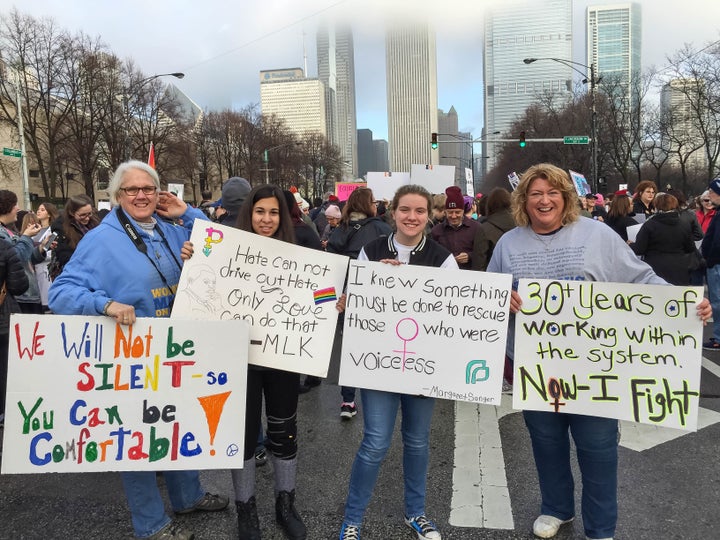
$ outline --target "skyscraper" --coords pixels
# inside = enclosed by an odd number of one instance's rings
[[[260,72],[261,113],[265,115],[275,114],[278,118],[284,121],[288,129],[301,137],[306,133],[315,132],[327,136],[325,97],[324,83],[315,78],[305,78],[302,68],[291,68],[280,70],[265,70]]]
[[[661,110],[667,127],[669,138],[669,156],[668,163],[675,166],[679,166],[682,160],[687,169],[693,171],[703,171],[707,169],[708,165],[703,136],[697,128],[698,108],[703,102],[702,96],[706,93],[705,81],[701,79],[689,78],[674,78],[664,85],[661,92]]]
[[[317,44],[318,78],[324,83],[326,90],[326,108],[328,131],[328,138],[340,148],[340,158],[344,164],[345,175],[350,179],[357,175],[356,105],[355,100],[354,55],[353,36],[350,28],[320,27],[316,37]]]
[[[572,60],[572,23],[571,0],[508,0],[487,10],[485,20],[484,55],[484,114],[485,120],[484,139],[518,136],[509,132],[513,123],[542,95],[547,93],[564,94],[570,98],[573,71],[569,66],[550,60],[542,60],[529,65],[523,64],[523,59],[530,57],[546,59],[553,58]],[[488,156],[487,168],[492,168],[496,161],[497,144],[485,144],[483,154]]]
[[[386,66],[388,121],[388,133],[391,170],[409,172],[412,164],[438,164],[438,153],[431,150],[430,141],[430,133],[438,131],[437,98],[437,77],[435,33],[426,25],[407,27],[397,27],[386,32]]]
[[[641,71],[641,6],[637,3],[622,3],[587,7],[587,65],[594,64],[597,75],[604,78],[603,88],[617,88],[627,97],[634,79]]]

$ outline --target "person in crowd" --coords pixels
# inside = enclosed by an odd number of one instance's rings
[[[429,227],[428,234],[430,229],[434,226],[444,221],[446,217],[445,210],[445,204],[447,196],[443,193],[433,195],[433,202],[431,219],[429,221]]]
[[[441,535],[432,521],[426,517],[425,502],[429,455],[429,438],[434,399],[421,396],[366,389],[362,389],[364,427],[363,438],[352,467],[348,493],[339,540],[359,540],[361,524],[379,474],[380,468],[391,443],[398,409],[402,415],[401,431],[403,443],[403,470],[405,493],[405,522],[416,534],[419,540],[441,540]],[[395,194],[391,205],[396,231],[387,238],[379,238],[365,245],[359,253],[358,260],[379,261],[389,264],[400,265],[405,264],[457,269],[457,264],[451,252],[427,236],[424,231],[432,209],[432,195],[419,185],[407,185],[399,188]]]
[[[670,189],[666,192],[674,197],[675,197],[678,203],[678,207],[677,209],[680,220],[688,224],[691,230],[691,234],[693,241],[697,242],[703,239],[704,233],[694,211],[688,208],[687,198],[681,190],[674,189]]]
[[[643,256],[645,262],[651,266],[655,273],[672,285],[690,285],[690,259],[696,250],[689,223],[680,219],[678,209],[678,200],[673,196],[666,193],[660,193],[655,198],[653,204],[656,213],[640,227],[635,243],[631,247],[636,254]]]
[[[62,271],[74,252],[81,240],[88,231],[96,227],[100,221],[94,210],[92,198],[84,194],[71,196],[66,202],[63,215],[52,223],[51,228],[57,235],[56,246],[52,251],[51,260],[49,264],[49,271],[50,279],[54,280]]]
[[[480,223],[484,222],[487,219],[488,211],[487,209],[488,203],[487,197],[484,197],[482,193],[478,193],[475,197],[475,201],[476,213],[475,219]]]
[[[55,313],[70,315],[104,315],[125,326],[134,324],[138,317],[167,317],[181,273],[181,260],[191,255],[190,232],[194,219],[205,219],[201,211],[191,207],[171,193],[160,191],[159,177],[153,168],[141,161],[128,161],[118,167],[109,184],[108,191],[112,203],[117,205],[102,223],[87,232],[86,239],[79,243],[63,271],[54,281],[49,292],[50,309]],[[120,472],[136,537],[157,540],[188,540],[194,536],[169,518],[153,471]],[[163,475],[173,510],[178,514],[200,511],[219,511],[228,507],[228,498],[203,492],[197,471],[165,471]],[[90,210],[78,205],[69,216],[83,223],[79,213],[90,215]],[[182,220],[182,227],[165,220],[178,218]]]
[[[514,282],[522,278],[534,278],[658,284],[667,284],[645,262],[641,261],[613,230],[601,223],[580,217],[575,189],[567,172],[551,164],[544,163],[530,167],[523,175],[512,197],[512,211],[518,226],[504,235],[498,242],[487,270],[511,274]],[[587,539],[612,539],[615,533],[617,510],[618,423],[616,419],[586,415],[525,410],[523,414],[530,435],[542,500],[541,514],[533,524],[533,533],[540,538],[554,538],[562,524],[572,521],[575,515],[574,484],[571,468],[569,433],[573,435],[582,481],[582,514],[584,531]],[[706,320],[711,312],[708,301],[704,298],[697,308],[700,319]],[[517,313],[523,300],[514,290],[511,299],[511,313]],[[514,347],[514,323],[510,321],[507,345],[511,353]],[[605,256],[598,256],[595,246],[603,246]]]
[[[240,540],[259,540],[261,536],[255,493],[255,455],[262,415],[262,402],[264,396],[267,422],[266,430],[267,438],[266,447],[270,454],[274,472],[274,489],[276,500],[276,520],[290,540],[304,540],[307,535],[306,528],[295,506],[298,443],[297,438],[297,410],[300,375],[297,373],[249,365],[248,370],[245,428],[244,468],[232,470]],[[259,235],[290,243],[295,243],[294,228],[284,193],[276,186],[269,184],[256,186],[249,192],[238,214],[236,228]]]
[[[220,224],[234,227],[237,222],[240,209],[251,189],[250,183],[245,178],[237,177],[231,177],[223,183],[221,198],[223,211],[217,218]]]
[[[4,424],[8,362],[9,332],[9,319],[11,312],[10,305],[13,301],[13,297],[19,296],[27,290],[29,282],[22,263],[17,252],[12,244],[5,240],[0,240],[0,428]]]
[[[695,212],[696,217],[701,227],[703,234],[707,232],[710,223],[715,215],[716,209],[711,200],[709,190],[707,190],[698,198],[697,205],[697,209]]]
[[[472,270],[485,271],[490,260],[495,246],[502,235],[516,226],[510,210],[511,194],[505,188],[494,188],[487,197],[487,216],[485,221],[479,225],[473,244],[472,265]]]
[[[211,221],[214,217],[215,207],[213,206],[212,195],[212,190],[206,189],[201,192],[202,201],[198,205],[198,207]]]
[[[706,264],[706,276],[708,291],[713,313],[713,328],[712,337],[703,343],[703,348],[709,350],[720,350],[720,222],[715,216],[709,225],[701,245],[701,252]],[[720,207],[720,176],[710,183],[706,192],[708,197],[715,208]]]
[[[51,281],[49,275],[48,267],[51,260],[53,246],[55,245],[55,241],[52,236],[51,224],[60,216],[57,208],[53,203],[47,202],[43,202],[38,207],[36,214],[41,226],[40,231],[33,237],[33,241],[36,247],[41,247],[41,253],[44,249],[45,256],[44,260],[35,264],[36,277],[37,277],[41,303],[43,312],[48,312],[48,292]]]
[[[326,251],[348,256],[352,259],[357,259],[359,253],[363,246],[380,237],[385,237],[391,234],[392,229],[386,222],[376,215],[377,209],[375,199],[371,188],[361,187],[351,193],[342,211],[342,216],[339,224],[330,236],[326,247]],[[340,416],[344,420],[351,420],[357,413],[357,405],[355,401],[356,388],[352,387],[341,386],[341,394],[342,398]],[[344,317],[340,316],[338,320],[335,337],[336,344],[341,342]]]
[[[0,190],[0,239],[12,244],[22,264],[28,279],[29,285],[24,292],[15,299],[23,313],[42,313],[37,280],[35,276],[34,264],[40,262],[44,259],[44,254],[34,244],[32,238],[42,229],[33,214],[24,213],[31,216],[24,222],[28,225],[19,232],[17,228],[17,217],[19,212],[17,195],[13,192],[8,190]]]
[[[323,249],[326,249],[329,238],[332,233],[338,225],[342,216],[341,211],[337,205],[330,205],[324,210],[324,214],[327,224],[322,232],[321,239],[321,245]]]
[[[657,191],[657,186],[653,181],[645,180],[638,183],[633,196],[633,211],[636,216],[642,216],[646,219],[652,215],[654,211],[653,205],[653,200]]]
[[[320,207],[313,209],[310,213],[310,217],[315,225],[317,232],[322,235],[328,222],[326,218],[326,211],[329,206],[333,205],[339,208],[339,198],[331,192],[325,193],[325,198]]]
[[[468,195],[464,195],[463,198],[464,205],[463,203],[464,213],[465,217],[467,217],[472,220],[477,220],[477,215],[474,198]]]
[[[42,314],[43,310],[41,302],[39,284],[36,267],[36,264],[41,263],[45,258],[45,246],[41,246],[34,241],[40,232],[41,226],[34,212],[26,212],[23,217],[19,230],[25,231],[29,231],[31,227],[36,226],[38,231],[31,239],[33,248],[30,259],[23,263],[24,267],[29,283],[29,288],[23,293],[15,298],[19,305],[22,313],[33,314]]]
[[[460,269],[472,269],[472,256],[473,244],[479,225],[476,221],[466,217],[464,213],[464,200],[460,188],[456,186],[450,186],[445,190],[446,196],[445,209],[446,217],[445,221],[432,227],[431,237],[453,253]]]
[[[627,190],[618,190],[614,195],[605,223],[609,226],[627,243],[629,242],[627,231],[627,227],[639,224],[632,216],[632,204],[631,200],[627,195]]]

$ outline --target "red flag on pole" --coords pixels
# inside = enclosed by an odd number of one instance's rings
[[[148,164],[154,169],[156,168],[155,159],[154,146],[153,142],[151,142],[149,151]]]

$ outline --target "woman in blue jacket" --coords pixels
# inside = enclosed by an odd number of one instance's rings
[[[189,207],[172,193],[160,191],[159,177],[154,169],[141,161],[130,161],[120,165],[113,176],[108,191],[115,208],[98,226],[87,232],[61,273],[51,286],[49,293],[49,307],[54,313],[73,315],[107,315],[123,325],[132,325],[138,317],[168,317],[181,272],[181,260],[192,252],[188,241],[194,219],[204,219],[202,211]],[[192,533],[182,529],[167,516],[154,471],[121,472],[135,533],[138,538],[187,540],[193,537]],[[228,504],[228,498],[203,492],[197,471],[165,471],[164,476],[171,504],[176,513],[224,510]],[[184,226],[178,226],[162,218],[172,219],[181,218]]]

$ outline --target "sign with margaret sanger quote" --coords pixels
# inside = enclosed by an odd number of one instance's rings
[[[392,265],[379,262],[351,261],[348,276],[348,286],[339,381],[341,385],[495,405],[500,402],[509,313],[511,280],[510,275],[409,265]]]
[[[140,318],[131,326],[118,325],[109,317],[39,315],[13,315],[10,323],[8,380],[2,463],[2,473],[84,472],[242,468],[243,460],[247,365],[248,329],[242,321],[204,322],[158,318]],[[229,350],[237,351],[233,355],[221,353]]]
[[[211,320],[245,320],[250,326],[249,364],[323,377],[327,375],[338,315],[336,303],[342,293],[347,269],[348,257],[297,246],[293,244],[205,221],[196,220],[191,235],[195,254],[184,263],[171,316],[176,317]],[[235,348],[231,347],[224,352],[232,356]]]
[[[515,323],[513,408],[599,416],[687,430],[697,430],[702,352],[702,322],[697,315],[696,306],[703,298],[703,288],[692,287],[594,282],[520,279],[518,290],[523,302]]]

